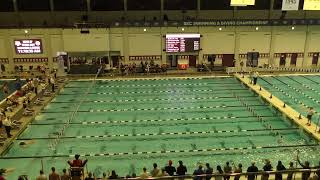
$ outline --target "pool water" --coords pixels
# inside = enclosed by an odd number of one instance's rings
[[[1,101],[6,98],[4,92],[3,94],[2,87],[5,82],[9,83],[8,84],[9,90],[9,94],[13,93],[15,90],[15,81],[13,80],[0,80],[0,89],[1,87],[0,92],[0,101]],[[22,86],[23,84],[25,82],[22,82]]]
[[[301,75],[297,76],[280,76],[262,77],[259,83],[269,91],[299,112],[306,117],[307,113],[308,107],[313,107],[316,112],[320,112],[320,91],[319,87],[320,81],[320,75]],[[319,115],[315,115],[312,119],[313,122],[317,124],[319,121]]]
[[[209,162],[212,166],[223,165],[227,161],[240,162],[246,167],[254,160],[260,168],[267,157],[274,165],[279,159],[286,164],[295,159],[297,150],[300,150],[301,159],[307,159],[314,164],[318,163],[320,152],[316,141],[303,132],[234,78],[218,78],[176,79],[141,80],[98,81],[88,94],[84,94],[92,81],[71,81],[19,137],[8,151],[0,160],[0,165],[8,167],[16,167],[15,171],[8,176],[15,178],[20,174],[27,174],[31,177],[35,177],[43,164],[46,174],[53,165],[59,172],[68,167],[67,160],[72,159],[73,154],[81,154],[83,159],[88,158],[87,170],[93,172],[99,177],[105,172],[116,170],[119,175],[124,176],[130,173],[135,173],[139,175],[145,166],[150,171],[154,162],[163,168],[170,159],[177,165],[179,160],[183,160],[191,174],[198,164]],[[82,98],[84,98],[84,102],[66,129],[58,144],[52,148],[52,143],[74,111]],[[35,143],[23,148],[18,145],[21,141],[35,140]],[[255,111],[263,120],[259,119],[250,112],[243,102]]]

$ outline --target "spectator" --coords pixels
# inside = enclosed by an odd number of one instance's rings
[[[107,175],[104,171],[103,176],[101,180],[107,180],[108,178],[107,179]]]
[[[15,83],[15,90],[17,90],[17,91],[21,90],[22,85],[20,84],[22,84],[20,78],[18,78],[20,77],[16,78]]]
[[[268,180],[269,176],[269,171],[272,171],[272,167],[273,168],[270,162],[270,160],[266,159],[265,161],[265,165],[263,167],[264,173],[262,175],[262,180]]]
[[[55,168],[53,167],[51,168],[52,172],[52,173],[49,174],[49,180],[60,180],[60,176],[55,172]]]
[[[306,125],[311,126],[312,117],[315,113],[314,109],[312,108],[314,107],[309,107],[308,111],[307,112],[307,117],[308,121]]]
[[[89,172],[87,178],[86,176],[85,180],[96,180],[94,179],[96,178],[92,177],[93,176],[91,172]]]
[[[52,76],[50,79],[50,83],[52,87],[52,92],[55,92],[55,80]]]
[[[257,176],[257,174],[254,174],[255,172],[258,172],[258,168],[255,166],[255,162],[252,162],[250,167],[247,168],[247,172],[249,173],[253,173],[253,174],[249,174],[247,177],[248,177],[248,180],[255,180]]]
[[[222,175],[220,174],[223,174],[223,171],[220,165],[219,166],[218,164],[217,169],[215,180],[222,180]]]
[[[142,174],[140,176],[141,179],[148,179],[149,177],[149,173],[148,173],[146,168],[144,166]]]
[[[34,90],[35,94],[39,94],[38,93],[39,79],[37,78],[33,78],[33,80]]]
[[[43,171],[44,170],[40,170],[40,174],[41,175],[37,176],[36,180],[47,180],[47,178]]]
[[[242,173],[242,164],[241,163],[237,165],[239,166],[237,168],[234,164],[234,173]],[[239,180],[240,179],[240,175],[236,175],[234,178],[234,180]]]
[[[6,172],[1,169],[0,174],[0,180],[6,180],[4,177],[4,173]]]
[[[63,173],[60,178],[62,180],[71,180],[71,178],[69,174],[67,173],[66,169],[63,169]]]
[[[83,160],[79,159],[81,157],[79,156],[81,155],[77,154],[76,153],[75,158],[73,161],[68,161],[67,163],[72,167],[82,167],[86,165],[84,164],[86,164],[88,160],[81,161]]]
[[[112,170],[111,175],[110,174],[109,179],[118,179],[118,176],[115,171],[116,170]]]
[[[84,167],[88,160],[81,161],[83,160],[79,159],[80,157],[81,156],[77,154],[76,153],[75,158],[73,161],[69,161],[67,162],[71,167],[72,168],[71,172],[71,176],[75,176],[80,177],[83,171],[83,167]]]
[[[6,133],[8,138],[11,138],[12,137],[11,132],[12,127],[13,125],[9,118],[7,117],[5,117],[2,123],[3,123],[3,124],[5,128]]]
[[[286,169],[280,160],[279,162],[278,160],[278,164],[276,168],[277,171],[281,171],[286,170]],[[275,176],[275,180],[282,180],[282,173],[276,173]]]
[[[293,174],[293,172],[289,172],[287,176],[287,180],[292,180],[294,172]],[[295,168],[294,169],[294,164],[295,163],[291,162],[289,164],[289,169],[287,170],[294,170]]]
[[[182,176],[186,174],[187,170],[186,166],[184,166],[182,161],[180,159],[179,164],[179,165],[176,170],[177,170],[176,174],[180,176]]]
[[[228,174],[232,173],[232,168],[229,163],[230,162],[226,162],[226,166],[224,166],[224,173]],[[224,175],[224,180],[229,180],[230,178],[230,176],[226,175],[225,177]]]
[[[176,171],[176,168],[171,165],[173,164],[172,160],[169,160],[168,164],[169,165],[165,167],[165,171],[171,176],[173,176]]]
[[[28,179],[27,175],[22,175],[18,177],[18,180],[28,180]]]
[[[257,84],[258,76],[259,78],[259,73],[258,72],[254,72],[253,75],[253,85],[256,85]]]
[[[194,176],[194,180],[202,180],[202,177],[198,175],[202,175],[205,174],[205,173],[202,168],[203,168],[202,165],[199,165],[198,169],[195,170],[193,174]]]
[[[161,173],[160,170],[159,168],[158,170],[158,167],[156,163],[154,163],[153,166],[153,170],[151,172],[151,176],[154,177],[159,177]]]
[[[8,82],[4,82],[4,83],[1,89],[2,89],[2,91],[6,98],[9,94],[9,91]]]
[[[206,163],[206,168],[205,173],[206,175],[207,173],[206,180],[210,180],[212,176],[213,172],[213,168],[209,166],[211,165],[208,163]]]
[[[311,169],[310,167],[310,163],[307,161],[304,162],[304,164],[302,164],[298,156],[297,155],[297,160],[300,165],[303,169],[307,170]],[[309,171],[304,171],[302,174],[302,175],[301,179],[304,180],[308,180],[310,176],[311,172]]]

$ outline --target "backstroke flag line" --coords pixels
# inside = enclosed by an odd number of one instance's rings
[[[299,6],[299,0],[283,0],[282,5],[282,10],[287,11],[291,11],[298,10]]]

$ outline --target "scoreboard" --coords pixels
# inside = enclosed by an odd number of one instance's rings
[[[200,34],[167,34],[166,37],[166,52],[170,53],[189,52],[195,52],[200,50]]]
[[[15,50],[17,54],[39,54],[43,53],[42,50],[42,43],[41,39],[21,39],[17,40],[14,40],[14,44]]]

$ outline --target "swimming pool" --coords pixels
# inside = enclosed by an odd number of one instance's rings
[[[264,159],[268,158],[274,163],[280,159],[286,164],[295,159],[297,148],[301,151],[300,156],[314,163],[318,163],[319,151],[317,142],[305,134],[298,128],[240,83],[234,78],[198,78],[179,79],[174,78],[170,79],[98,81],[86,97],[85,103],[81,105],[77,114],[65,131],[64,135],[56,146],[56,150],[50,150],[49,145],[62,128],[76,107],[91,81],[71,81],[55,99],[45,109],[13,144],[6,154],[0,160],[0,164],[4,164],[8,167],[16,167],[16,171],[9,176],[16,178],[20,174],[27,174],[31,177],[35,177],[41,167],[42,160],[46,174],[53,165],[60,173],[62,169],[68,167],[66,161],[77,152],[89,159],[87,169],[99,176],[103,173],[115,169],[119,175],[124,176],[133,172],[140,174],[143,166],[151,169],[152,163],[157,162],[160,167],[164,167],[170,158],[176,166],[178,160],[183,160],[191,173],[198,163],[209,162],[213,167],[219,164],[222,165],[227,161],[241,162],[246,168],[254,159],[261,168]],[[25,148],[19,147],[19,142],[33,139],[35,143]],[[262,120],[253,115],[252,111],[260,116]]]
[[[298,76],[275,76],[261,77],[261,81],[258,83],[267,89],[266,90],[272,93],[284,101],[284,102],[292,107],[306,117],[307,113],[308,107],[313,107],[315,111],[320,112],[320,91],[319,87],[320,81],[320,76],[316,75],[300,75]],[[318,120],[318,115],[315,115],[312,120],[313,122],[317,124],[319,119]]]
[[[9,94],[13,93],[15,90],[15,81],[13,80],[0,80],[0,88],[2,88],[3,85],[6,81],[8,84],[9,90]],[[1,102],[4,98],[5,100],[5,95],[2,90],[3,89],[0,89],[0,100]],[[22,82],[22,86],[24,83],[25,82]]]

